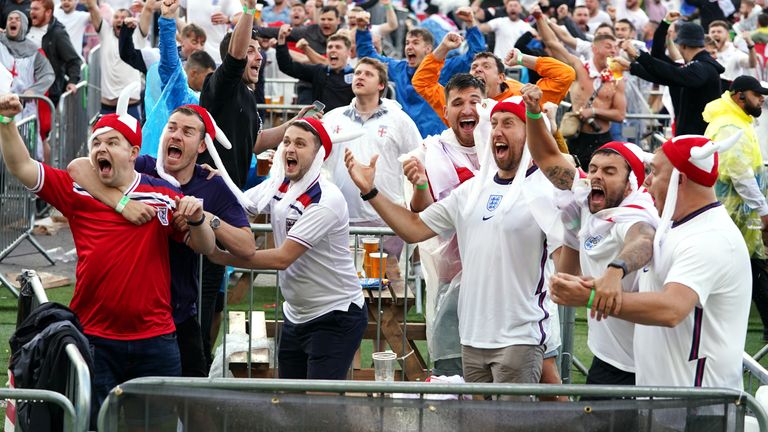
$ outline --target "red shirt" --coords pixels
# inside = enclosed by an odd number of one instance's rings
[[[171,222],[175,206],[174,197],[183,195],[171,185],[162,180],[139,174],[126,194],[158,209],[156,220],[140,226],[133,225],[114,210],[97,200],[73,182],[67,172],[39,163],[38,183],[32,191],[58,209],[68,218],[78,255],[75,290],[70,306],[80,319],[86,334],[116,340],[133,340],[153,337],[174,332],[175,328],[171,314],[170,293],[170,277],[168,236],[181,241],[184,234],[174,231]]]

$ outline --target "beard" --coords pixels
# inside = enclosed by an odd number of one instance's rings
[[[760,105],[754,106],[745,105],[744,109],[747,114],[755,118],[757,118],[761,116],[762,112],[762,108]]]

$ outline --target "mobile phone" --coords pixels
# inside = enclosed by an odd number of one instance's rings
[[[312,103],[313,107],[311,109],[306,112],[305,116],[308,117],[314,114],[314,113],[321,112],[325,109],[325,104],[317,100],[316,100]]]

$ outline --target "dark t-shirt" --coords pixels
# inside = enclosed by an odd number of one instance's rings
[[[200,98],[200,105],[209,111],[217,124],[232,144],[233,148],[227,151],[217,140],[215,146],[227,171],[235,184],[241,188],[246,184],[255,142],[261,127],[261,121],[257,109],[257,96],[255,92],[250,90],[241,79],[247,63],[246,59],[239,60],[227,54],[221,66],[213,73],[206,76]],[[198,164],[206,163],[214,167],[214,162],[207,151],[198,157]]]
[[[199,256],[186,245],[170,241],[171,294],[171,300],[174,322],[180,323],[185,321],[197,313],[196,305],[198,294]],[[206,179],[210,172],[196,165],[194,174],[188,183],[180,186],[184,195],[196,197],[203,200],[203,206],[205,210],[217,216],[229,224],[236,227],[248,227],[249,223],[246,214],[234,195],[229,189],[221,177],[217,176],[209,180]],[[135,169],[139,172],[158,177],[155,158],[144,155],[137,159]],[[218,280],[221,281],[223,274],[223,266],[217,266],[219,274]],[[204,279],[217,276],[208,274],[207,267]]]

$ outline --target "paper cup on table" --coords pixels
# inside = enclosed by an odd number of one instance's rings
[[[384,278],[383,270],[381,270],[386,268],[386,262],[388,255],[387,253],[379,252],[372,252],[374,253],[369,253],[371,273],[368,277],[376,279],[380,278]]]
[[[375,381],[394,382],[394,377],[395,365],[397,361],[397,355],[393,352],[387,351],[385,352],[376,352],[372,354],[375,372]]]

